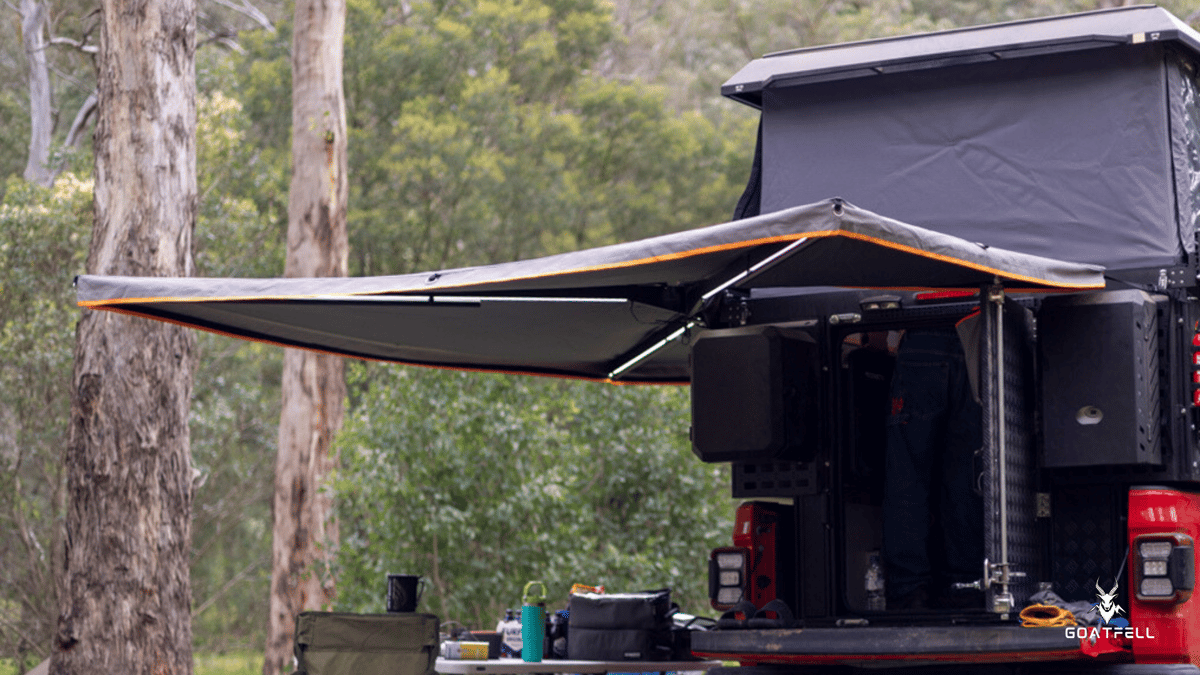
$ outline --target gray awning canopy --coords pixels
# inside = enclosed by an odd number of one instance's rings
[[[977,288],[998,279],[1012,290],[1075,291],[1104,287],[1103,269],[991,248],[888,219],[834,199],[749,219],[617,245],[504,264],[387,277],[268,279],[162,278],[82,276],[77,279],[79,305],[173,322],[237,337],[355,357],[430,366],[588,378],[632,382],[686,382],[688,378],[687,347],[670,339],[691,323],[709,295],[722,288],[757,289],[776,287],[833,286],[886,289]],[[644,361],[635,358],[666,338],[669,342]]]

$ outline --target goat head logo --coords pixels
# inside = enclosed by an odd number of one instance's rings
[[[1116,597],[1118,592],[1119,584],[1116,580],[1112,589],[1106,593],[1097,580],[1096,587],[1098,592],[1097,596],[1099,600],[1096,606],[1101,616],[1103,617],[1106,624],[1110,622],[1115,615],[1123,613],[1123,609],[1120,605],[1116,603]]]

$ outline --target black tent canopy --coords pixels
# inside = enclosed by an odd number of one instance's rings
[[[1200,212],[1200,34],[1162,8],[1141,6],[778,52],[753,60],[721,87],[725,95],[761,110],[758,209],[769,213],[836,194],[860,206],[932,230],[1025,253],[1105,266],[1111,277],[1139,282],[1159,269],[1185,265],[1195,253]]]
[[[709,302],[726,288],[755,292],[807,286],[832,286],[885,289],[976,288],[998,280],[1011,290],[1070,291],[1104,288],[1103,269],[989,247],[886,218],[833,199],[733,222],[628,243],[503,264],[386,277],[241,279],[80,276],[76,281],[79,305],[162,320],[242,338],[360,358],[447,368],[525,373],[638,383],[686,382],[689,378],[686,337]]]

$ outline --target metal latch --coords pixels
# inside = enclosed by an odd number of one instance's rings
[[[976,590],[985,591],[993,587],[999,587],[999,590],[993,593],[991,611],[995,613],[1004,614],[1011,612],[1015,604],[1014,596],[1007,589],[1013,580],[1026,577],[1026,573],[1009,569],[1010,563],[1000,563],[992,564],[985,558],[983,562],[983,575],[981,579],[971,582],[953,584],[953,588],[959,590]]]

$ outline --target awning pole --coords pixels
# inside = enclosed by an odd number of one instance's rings
[[[611,372],[608,376],[608,380],[615,380],[625,373],[645,360],[696,325],[696,321],[689,321],[683,326],[674,331],[670,334]]]
[[[792,252],[808,241],[808,237],[803,237],[788,245],[713,289],[703,295],[701,299],[701,306],[713,297],[727,289],[750,278]]]
[[[608,376],[608,380],[615,380],[660,350],[698,324],[695,317],[712,298],[740,282],[744,281],[782,259],[808,241],[807,236],[792,242],[783,248],[741,272],[704,294],[697,306],[697,311],[685,321],[683,325],[610,372]]]
[[[994,338],[992,342],[992,352],[995,401],[992,412],[995,417],[995,427],[996,467],[998,479],[999,523],[999,561],[997,567],[1000,590],[993,597],[993,611],[1004,615],[1012,610],[1013,598],[1010,592],[1010,579],[1008,541],[1006,422],[1004,338],[1004,311],[1005,295],[1003,287],[998,283],[989,289],[987,298],[994,312]]]

